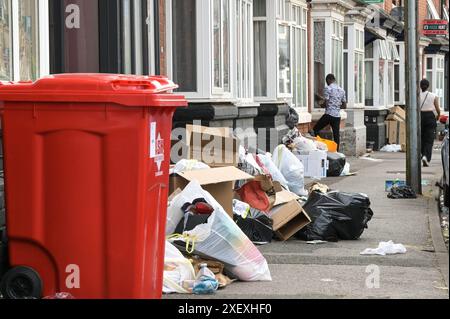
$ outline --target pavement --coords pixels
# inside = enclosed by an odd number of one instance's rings
[[[350,158],[351,172],[358,172],[355,176],[331,178],[320,181],[333,189],[348,192],[361,192],[370,196],[374,217],[360,239],[355,241],[343,241],[313,245],[294,239],[284,242],[275,242],[258,247],[268,261],[272,277],[272,282],[236,282],[212,295],[205,296],[185,295],[170,295],[163,298],[176,298],[199,299],[203,298],[264,299],[326,299],[330,298],[355,299],[386,298],[393,299],[405,298],[412,299],[449,299],[448,285],[449,263],[448,251],[443,240],[439,222],[436,181],[440,180],[442,173],[440,154],[437,149],[430,167],[423,169],[422,176],[428,185],[424,186],[423,196],[413,200],[388,199],[383,185],[386,179],[405,179],[405,153],[373,153],[364,158]],[[406,254],[385,256],[363,256],[359,253],[366,248],[376,248],[380,241],[389,241],[404,244],[407,249]]]

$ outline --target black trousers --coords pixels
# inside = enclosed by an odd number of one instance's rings
[[[432,157],[433,147],[436,136],[436,130],[437,126],[436,117],[434,112],[429,111],[427,112],[421,112],[421,154],[426,157],[430,163]]]
[[[334,117],[330,115],[326,114],[324,114],[313,128],[314,134],[316,137],[319,133],[319,132],[327,126],[330,125],[332,129],[334,142],[337,144],[339,151],[340,141],[340,126],[341,118],[339,117]]]

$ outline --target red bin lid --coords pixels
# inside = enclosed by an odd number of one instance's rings
[[[40,79],[35,82],[28,81],[14,82],[0,82],[0,101],[33,102],[83,102],[114,103],[126,106],[170,106],[175,107],[186,106],[187,102],[184,96],[171,93],[179,87],[166,77],[162,76],[148,76],[126,75],[102,74],[87,74],[80,73],[76,74],[60,74],[47,76]]]

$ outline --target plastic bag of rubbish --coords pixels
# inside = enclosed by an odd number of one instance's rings
[[[417,196],[413,189],[409,186],[404,185],[400,186],[393,186],[387,196],[388,198],[393,199],[413,199],[417,198]]]
[[[337,241],[340,239],[345,240],[354,240],[359,239],[374,214],[370,207],[370,201],[366,194],[353,193],[331,192],[325,194],[318,192],[312,192],[309,197],[303,208],[312,219],[312,223],[308,225],[297,234],[297,237],[309,241],[314,240]]]
[[[327,171],[327,177],[337,177],[341,176],[341,175],[344,170],[346,163],[346,157],[344,154],[336,152],[328,152],[327,157],[327,159],[329,163],[329,167]]]
[[[173,170],[173,173],[179,173],[187,171],[198,170],[211,168],[206,164],[197,160],[193,160],[181,159],[175,166]]]
[[[213,272],[209,270],[206,263],[200,264],[200,268],[195,281],[193,288],[193,293],[198,295],[213,294],[219,287],[219,283],[216,278]]]
[[[170,211],[176,210],[180,211],[185,202],[191,202],[197,198],[203,198],[215,209],[208,219],[207,223],[196,226],[191,230],[184,231],[183,234],[175,234],[171,236],[175,243],[184,242],[186,251],[206,256],[210,259],[221,261],[225,265],[225,269],[242,281],[271,281],[270,271],[266,260],[256,247],[224,210],[220,204],[206,191],[202,189],[198,182],[194,181],[188,184],[179,197],[172,201]],[[182,217],[182,212],[180,217],[178,223]]]
[[[286,118],[286,125],[290,128],[288,129],[293,129],[298,125],[299,121],[299,116],[295,109],[291,107],[289,110],[289,113]]]
[[[236,223],[247,236],[254,244],[261,245],[269,243],[272,241],[273,233],[273,220],[265,215],[261,215],[258,217],[254,218],[250,216],[248,218],[244,218],[238,215],[234,215],[234,219]]]
[[[350,164],[347,162],[344,167],[342,172],[340,176],[346,176],[350,175]]]
[[[382,256],[396,254],[403,254],[407,251],[403,244],[396,244],[392,241],[387,241],[389,242],[380,242],[378,247],[374,249],[370,248],[366,249],[359,254],[363,255],[380,255]]]
[[[258,154],[257,156],[259,159],[269,171],[270,174],[273,180],[278,182],[284,187],[288,190],[289,190],[288,183],[284,176],[283,175],[275,164],[272,159],[272,155],[269,153],[265,153],[267,154]]]
[[[382,152],[401,152],[402,148],[401,145],[393,144],[389,144],[384,146],[379,150]]]
[[[174,246],[170,242],[166,241],[165,252],[164,264],[163,283],[163,293],[181,293],[186,294],[191,292],[184,288],[183,283],[191,280],[195,280],[195,272],[193,267],[190,261],[182,255],[180,251]]]
[[[308,154],[312,151],[318,150],[315,141],[306,138],[302,136],[298,136],[300,137],[295,138],[293,142],[295,149],[296,152],[303,154]]]
[[[304,167],[300,160],[284,145],[279,145],[274,151],[273,156],[273,160],[275,164],[285,178],[288,184],[289,190],[294,193],[300,196],[307,196],[308,194],[304,187]]]

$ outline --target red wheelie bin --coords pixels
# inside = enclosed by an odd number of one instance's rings
[[[64,292],[81,299],[117,298],[132,299],[152,299],[161,298],[165,240],[165,229],[170,158],[170,138],[173,114],[176,108],[186,106],[185,97],[171,93],[177,86],[165,77],[86,74],[65,74],[45,77],[35,82],[0,85],[0,107],[3,114],[4,156],[6,204],[6,230],[8,241],[9,270],[2,278],[0,285],[3,296],[9,298],[38,298]]]

